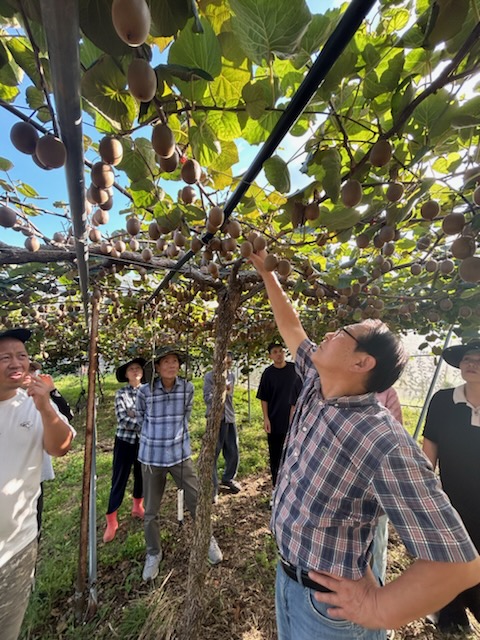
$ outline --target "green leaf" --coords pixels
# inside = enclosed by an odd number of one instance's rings
[[[39,196],[38,192],[32,187],[31,186],[27,184],[22,182],[23,183],[17,184],[17,189],[20,193],[26,197],[31,198],[35,198]]]
[[[132,182],[139,181],[143,179],[151,179],[158,171],[155,161],[155,154],[150,141],[144,138],[137,138],[133,140],[130,138],[122,138],[121,140],[124,152],[122,160],[117,166],[120,170],[126,171],[125,172]]]
[[[275,189],[281,193],[287,193],[290,189],[290,176],[288,166],[284,160],[278,156],[275,155],[265,161],[263,167],[268,181]]]
[[[335,203],[337,202],[340,193],[341,175],[341,156],[337,149],[329,148],[329,149],[318,151],[318,158],[325,172],[325,175],[322,182],[323,189],[329,198]]]
[[[221,53],[219,42],[211,26],[206,20],[202,19],[203,34],[194,33],[188,26],[184,28],[169,50],[168,63],[205,71],[210,77],[214,78],[220,74],[222,68]],[[204,95],[207,85],[206,80],[199,80],[188,84],[182,81],[175,82],[182,94],[193,100],[198,100]],[[187,25],[193,26],[194,21],[193,17]]]
[[[320,215],[318,219],[319,224],[323,225],[330,231],[337,231],[349,229],[359,222],[361,216],[360,212],[352,208],[335,208],[333,211],[323,207],[320,210]]]
[[[155,192],[155,186],[151,180],[145,178],[137,181],[132,181],[129,189],[132,195],[135,206],[139,208],[145,208],[152,207],[157,201],[157,196]]]
[[[189,137],[193,153],[194,156],[201,165],[206,166],[210,165],[221,152],[221,146],[213,130],[208,125],[204,124],[201,126],[191,126],[189,130]]]
[[[168,76],[173,76],[186,82],[203,79],[209,82],[213,81],[213,77],[205,70],[195,67],[189,67],[177,64],[158,64],[155,68],[159,78],[168,78]]]
[[[231,21],[233,31],[247,56],[257,64],[261,65],[266,61],[270,61],[274,55],[283,58],[293,57],[300,50],[301,40],[308,27],[312,16],[304,0],[277,0],[274,11],[272,11],[271,0],[230,0],[230,4],[235,14]]]
[[[279,119],[281,114],[277,112],[267,112],[258,120],[248,119],[243,131],[243,136],[247,143],[255,145],[265,141],[276,124]]]
[[[138,103],[125,88],[126,82],[126,76],[112,57],[104,55],[95,65],[85,72],[81,84],[83,97],[94,105],[102,115],[120,129],[130,129],[132,126],[138,112]]]
[[[155,36],[169,36],[176,35],[178,31],[183,29],[187,21],[192,15],[192,5],[190,0],[158,0],[150,3],[150,8],[152,20],[155,28]]]
[[[27,38],[21,37],[11,39],[6,41],[6,45],[13,58],[17,64],[22,69],[39,90],[41,88],[40,77],[37,67],[37,62],[30,43]],[[52,92],[49,60],[40,54],[40,62],[41,62],[48,90]]]
[[[259,83],[248,83],[243,88],[242,93],[242,97],[245,103],[248,115],[255,120],[258,120],[264,113],[267,106],[267,102],[262,85]]]
[[[206,122],[211,129],[216,132],[219,140],[226,141],[232,141],[241,137],[242,130],[236,113],[226,111],[222,111],[210,111],[207,115]]]
[[[2,41],[0,39],[0,84],[15,87],[23,80],[23,71],[19,65],[18,65],[8,49],[6,49]],[[10,43],[7,40],[7,45]]]
[[[378,64],[380,60],[380,55],[378,50],[372,43],[367,43],[362,52],[360,53],[365,61],[367,70],[371,70],[375,68]]]
[[[250,79],[250,72],[248,71],[246,63],[242,65],[235,68],[229,66],[223,65],[221,73],[215,78],[211,86],[211,93],[215,98],[215,102],[219,105],[226,107],[235,107],[242,101],[242,90],[244,86]]]
[[[14,166],[12,162],[5,158],[0,157],[0,170],[3,171],[7,172],[11,170]]]
[[[44,92],[34,86],[29,86],[26,90],[25,94],[27,102],[30,107],[35,110],[39,109],[41,107],[45,106],[45,97]]]

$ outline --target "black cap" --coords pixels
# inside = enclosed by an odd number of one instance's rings
[[[116,373],[116,377],[118,382],[128,382],[128,379],[126,377],[126,371],[129,366],[133,364],[139,364],[143,368],[144,368],[146,361],[144,358],[138,357],[131,360],[117,368]]]
[[[29,329],[21,328],[15,328],[13,329],[6,330],[0,333],[0,340],[3,338],[11,338],[16,339],[24,343],[28,341],[33,333]]]
[[[472,351],[476,352],[476,351],[480,352],[480,340],[474,340],[469,343],[450,347],[449,347],[442,352],[442,358],[450,365],[454,367],[459,368],[461,360],[462,360],[466,353]]]

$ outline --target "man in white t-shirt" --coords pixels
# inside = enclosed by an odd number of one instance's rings
[[[0,333],[0,559],[0,633],[2,640],[17,640],[27,605],[33,577],[37,548],[37,502],[40,491],[40,478],[44,451],[53,456],[63,456],[69,449],[75,433],[50,400],[50,388],[41,376],[33,377],[27,391],[21,388],[25,377],[28,373],[30,361],[24,343],[32,336],[28,329],[10,329]]]

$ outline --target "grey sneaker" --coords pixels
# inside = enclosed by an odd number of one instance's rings
[[[160,550],[160,553],[155,555],[147,554],[143,571],[142,579],[147,582],[155,579],[159,572],[159,565],[162,559],[162,553]]]
[[[217,542],[213,535],[210,539],[208,554],[208,560],[210,564],[215,565],[220,563],[223,559],[223,555]]]

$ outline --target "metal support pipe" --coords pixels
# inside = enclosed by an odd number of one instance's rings
[[[443,362],[441,357],[440,358],[435,370],[434,374],[427,392],[421,412],[419,417],[417,423],[413,436],[414,439],[417,440],[419,433],[429,406],[430,401],[433,394],[434,390],[441,368]],[[449,344],[452,335],[453,329],[453,325],[451,325],[447,335],[443,346],[443,350],[447,348]]]
[[[289,104],[238,185],[224,206],[224,215],[226,221],[261,170],[265,161],[271,156],[285,136],[303,112],[314,94],[357,30],[377,0],[352,0],[339,23],[329,38]],[[150,297],[148,303],[163,289],[174,276],[177,271],[195,255],[193,251],[189,250],[166,275],[158,287]],[[202,241],[205,245],[213,238],[214,234],[208,232],[202,237]]]
[[[61,138],[66,148],[67,154],[65,166],[69,199],[75,240],[80,286],[86,319],[88,319],[88,267],[87,222],[85,207],[85,188],[82,122],[79,43],[80,37],[78,0],[40,0],[42,19],[46,34],[56,108]]]

